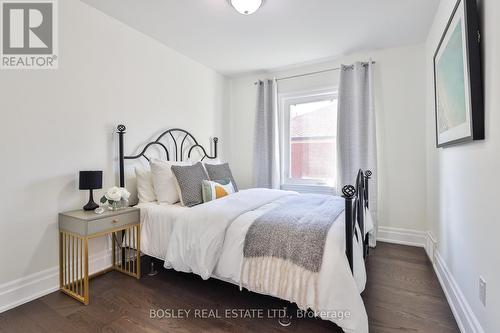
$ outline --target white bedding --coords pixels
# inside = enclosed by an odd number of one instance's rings
[[[174,227],[174,223],[178,220],[177,218],[181,213],[190,208],[184,207],[179,204],[172,205],[167,203],[148,202],[146,203],[139,203],[136,207],[140,208],[141,220],[141,252],[153,257],[164,260],[167,249],[167,245]]]
[[[213,277],[245,287],[245,281],[240,281],[240,270],[243,254],[243,248],[246,232],[254,220],[265,212],[282,203],[289,195],[299,195],[295,192],[261,189],[252,189],[241,191],[226,197],[187,209],[182,207],[173,208],[149,207],[141,209],[142,231],[141,241],[145,237],[145,246],[143,252],[165,260],[165,267],[185,272],[193,272],[205,279]],[[312,308],[324,319],[333,321],[347,332],[368,332],[368,320],[360,292],[365,288],[366,276],[360,242],[354,249],[354,279],[350,270],[345,253],[345,214],[341,214],[330,230],[326,242],[325,251],[318,286],[319,291],[318,308],[314,308],[312,298],[313,285],[306,296],[307,304],[300,304],[297,299],[287,299],[296,303],[302,309]],[[334,315],[340,311],[349,312],[350,316],[340,320]],[[167,214],[166,222],[159,222],[160,226],[153,226],[156,221],[161,221],[161,214]],[[152,235],[144,235],[154,230]],[[157,252],[166,249],[162,254]]]

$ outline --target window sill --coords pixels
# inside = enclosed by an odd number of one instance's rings
[[[295,191],[301,193],[309,193],[322,194],[337,195],[336,190],[334,187],[323,185],[314,185],[294,184],[282,184],[280,189],[284,190]]]

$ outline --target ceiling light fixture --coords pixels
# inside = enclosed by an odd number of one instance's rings
[[[261,6],[263,1],[261,0],[230,0],[231,5],[240,13],[244,15],[250,15],[256,12]]]

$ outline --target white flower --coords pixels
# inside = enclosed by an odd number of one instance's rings
[[[121,189],[115,186],[115,187],[110,188],[106,193],[105,196],[109,201],[120,201],[122,197],[122,193]]]
[[[128,200],[131,194],[130,193],[126,188],[120,188],[121,192],[121,198],[125,200]]]

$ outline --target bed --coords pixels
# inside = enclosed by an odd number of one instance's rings
[[[189,208],[176,205],[149,203],[138,204],[141,210],[141,251],[147,255],[162,260],[166,268],[198,274],[204,279],[216,278],[252,291],[277,297],[296,303],[301,310],[312,309],[318,317],[334,322],[346,332],[368,332],[368,321],[361,295],[366,283],[364,261],[368,251],[367,234],[372,225],[368,208],[368,182],[372,173],[360,170],[354,186],[344,186],[342,203],[345,207],[332,224],[327,233],[320,270],[314,279],[302,279],[289,268],[273,274],[276,265],[264,265],[256,270],[248,270],[244,255],[245,239],[251,227],[261,216],[302,198],[299,193],[288,191],[261,189],[242,190],[229,196]],[[120,125],[118,129],[120,152],[120,186],[125,187],[124,161],[143,157],[149,160],[145,153],[154,145],[164,151],[167,159],[183,160],[191,158],[194,150],[201,151],[201,160],[217,158],[217,138],[213,139],[213,154],[209,155],[190,133],[181,129],[172,129],[164,132],[154,141],[147,143],[138,155],[125,156],[123,152],[125,126]],[[266,278],[255,282],[255,274]],[[170,139],[170,146],[161,140],[166,138]]]

